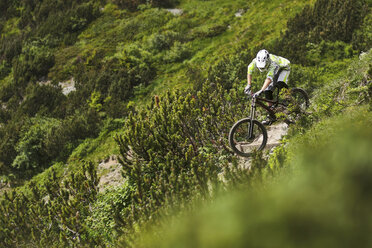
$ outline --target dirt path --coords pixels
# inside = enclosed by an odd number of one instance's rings
[[[286,135],[288,131],[288,125],[285,123],[278,123],[265,128],[267,128],[268,139],[264,150],[268,150],[272,151],[272,149],[279,145],[280,145],[280,141],[284,135]],[[250,162],[251,158],[245,158],[241,157],[241,165],[245,168],[249,168],[250,166]]]
[[[285,123],[278,123],[267,128],[268,134],[268,140],[265,149],[271,149],[279,145],[281,140],[283,136],[287,134],[288,130],[288,125]]]

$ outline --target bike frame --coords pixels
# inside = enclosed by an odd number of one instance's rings
[[[249,139],[252,139],[253,137],[253,120],[255,119],[255,115],[257,106],[255,105],[258,105],[264,109],[268,112],[271,118],[275,119],[275,112],[268,106],[263,103],[265,102],[270,103],[273,105],[284,105],[279,102],[279,87],[276,87],[276,92],[277,92],[275,100],[270,100],[258,97],[252,97],[251,111],[250,118],[250,123],[249,130],[248,135],[249,133]]]

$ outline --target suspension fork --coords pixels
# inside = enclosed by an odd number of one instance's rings
[[[249,138],[249,139],[253,138],[253,121],[255,117],[256,107],[256,99],[255,97],[252,99],[251,110],[250,123],[248,132]]]

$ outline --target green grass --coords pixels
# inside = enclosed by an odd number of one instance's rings
[[[186,71],[187,65],[200,67],[205,75],[209,67],[224,56],[239,53],[239,47],[256,47],[274,40],[285,30],[287,20],[301,10],[305,4],[311,4],[315,1],[253,1],[248,3],[244,1],[229,1],[219,0],[217,1],[181,1],[179,6],[185,13],[180,16],[175,16],[163,10],[149,9],[143,12],[131,13],[124,10],[118,10],[113,4],[106,5],[99,18],[90,24],[88,28],[79,35],[78,42],[73,46],[60,49],[56,54],[56,64],[51,70],[50,76],[58,80],[65,80],[69,78],[75,61],[78,57],[88,59],[95,59],[94,56],[99,56],[99,59],[107,59],[114,55],[120,48],[135,42],[144,45],[151,34],[168,30],[181,31],[184,35],[189,36],[196,32],[206,32],[217,23],[226,26],[226,30],[213,37],[195,37],[188,43],[191,48],[192,56],[182,62],[167,64],[160,61],[156,64],[158,70],[157,75],[146,91],[150,93],[146,96],[137,96],[131,100],[138,102],[140,106],[144,106],[154,94],[160,95],[172,88],[191,88]],[[242,17],[235,17],[235,13],[240,9],[246,10]]]
[[[11,18],[6,22],[4,26],[1,34],[1,38],[12,35],[18,35],[22,32],[21,31],[17,26],[20,20],[19,18]]]

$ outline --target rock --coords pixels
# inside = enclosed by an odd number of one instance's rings
[[[62,93],[65,95],[67,95],[73,91],[77,90],[76,89],[75,86],[75,82],[74,78],[71,78],[70,80],[63,82],[59,82],[58,85],[61,86],[62,90]]]
[[[181,9],[166,9],[166,10],[176,16],[182,15],[183,14],[183,10]]]
[[[245,12],[245,10],[244,9],[240,9],[235,13],[235,17],[242,17],[242,16]]]

